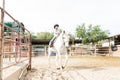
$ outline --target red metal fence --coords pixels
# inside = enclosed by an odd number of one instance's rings
[[[0,43],[1,49],[0,47],[1,52],[0,54],[2,59],[0,60],[2,60],[0,66],[0,68],[2,64],[2,66],[1,70],[5,69],[17,64],[22,62],[24,61],[28,61],[29,67],[30,70],[31,66],[31,35],[29,31],[27,30],[23,24],[14,18],[7,12],[0,7],[0,9],[4,15],[12,19],[11,20],[10,22],[12,22],[12,27],[9,26],[5,24],[0,22],[0,29],[1,27],[0,34],[1,34],[0,37],[1,45]],[[17,23],[17,31],[15,27],[15,26]]]

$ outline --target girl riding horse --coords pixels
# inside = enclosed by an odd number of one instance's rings
[[[61,31],[59,28],[59,26],[60,25],[56,24],[54,26],[54,36],[50,41],[49,46],[52,47],[53,47],[53,44],[56,38],[60,35]]]

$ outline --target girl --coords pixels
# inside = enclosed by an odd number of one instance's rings
[[[59,26],[60,25],[56,24],[54,26],[54,36],[50,41],[49,46],[52,47],[53,47],[54,40],[58,37],[61,32],[60,28],[59,30]]]

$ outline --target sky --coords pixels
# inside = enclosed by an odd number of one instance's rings
[[[21,22],[23,22],[27,29],[32,32],[46,32],[44,31],[52,32],[53,30],[53,25],[57,23],[58,24],[60,25],[60,28],[65,30],[73,34],[75,33],[75,30],[77,26],[83,24],[81,23],[85,23],[87,25],[85,26],[92,24],[93,26],[96,25],[100,25],[103,30],[109,30],[111,34],[111,35],[120,34],[120,29],[119,31],[120,23],[120,0],[5,0],[5,10],[13,16],[13,17]],[[5,20],[8,21],[6,20],[10,21],[9,20],[6,16]]]

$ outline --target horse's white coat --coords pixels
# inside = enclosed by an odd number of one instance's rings
[[[58,67],[62,69],[62,67],[65,67],[68,60],[68,53],[67,49],[69,46],[69,35],[67,33],[63,32],[62,32],[55,41],[53,45],[53,47],[49,47],[48,50],[48,62],[50,67],[50,55],[52,51],[55,51],[56,53],[56,57],[55,61],[56,63],[56,67]],[[65,61],[62,65],[62,62],[61,53],[65,53]]]

